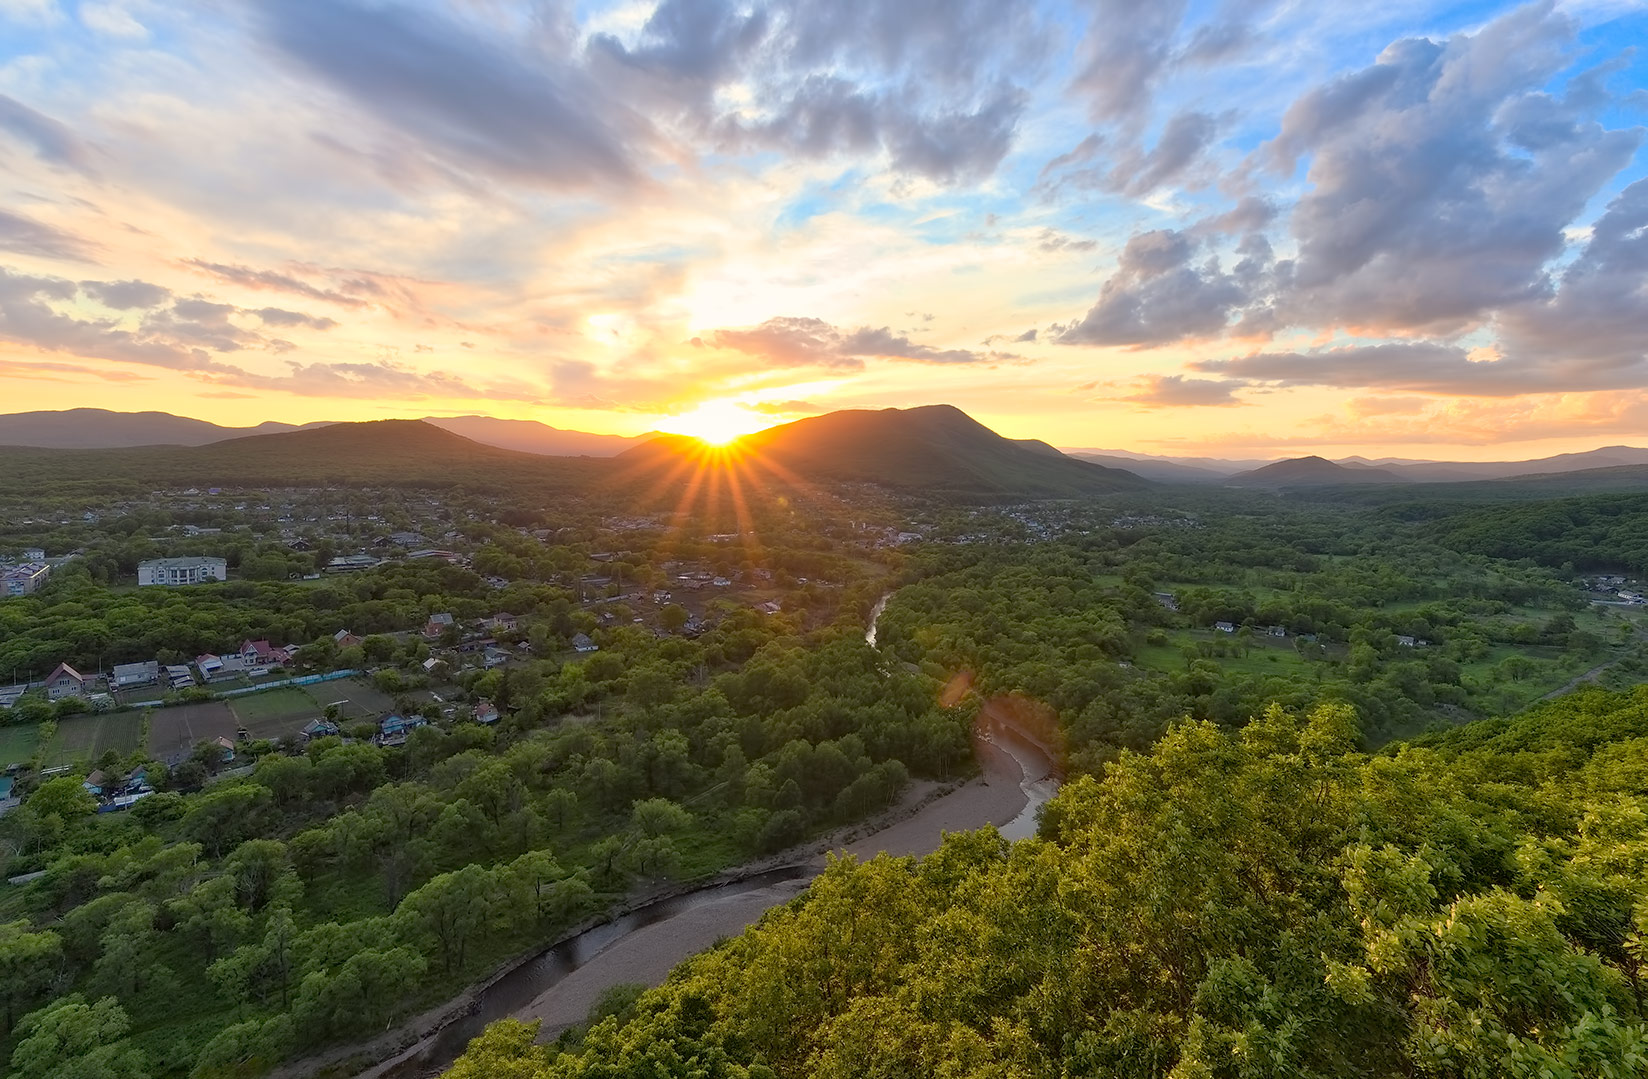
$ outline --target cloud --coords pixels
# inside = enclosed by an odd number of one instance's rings
[[[105,306],[117,310],[143,309],[157,307],[169,300],[172,294],[168,288],[139,280],[128,280],[115,282],[87,281],[79,282],[82,291]]]
[[[820,414],[828,410],[823,406],[804,400],[788,400],[786,401],[764,401],[747,405],[752,410],[766,415]]]
[[[27,144],[41,161],[87,173],[91,172],[92,155],[90,149],[64,124],[0,93],[0,129]]]
[[[1244,387],[1244,382],[1189,378],[1182,375],[1149,375],[1144,378],[1138,392],[1117,399],[1149,407],[1167,407],[1240,406],[1248,403],[1235,396],[1235,391]]]
[[[113,319],[82,319],[60,313],[51,306],[51,301],[71,301],[80,293],[75,283],[60,279],[26,275],[0,268],[0,340],[45,351],[188,371],[206,371],[218,366],[205,351],[159,332],[126,329]]]
[[[744,13],[725,0],[662,0],[648,18],[633,49],[611,34],[597,34],[590,39],[590,51],[650,75],[675,83],[698,84],[701,94],[731,76],[740,62],[766,35],[770,25],[769,13],[763,8]]]
[[[1185,0],[1092,0],[1092,19],[1081,45],[1082,68],[1074,84],[1087,98],[1094,119],[1109,122],[1137,119],[1146,110],[1156,86],[1174,54],[1174,41],[1185,12]]]
[[[1063,328],[1054,340],[1064,344],[1152,346],[1190,338],[1212,338],[1224,334],[1234,312],[1250,304],[1271,275],[1272,263],[1268,246],[1259,241],[1239,249],[1244,256],[1230,272],[1223,271],[1217,256],[1208,255],[1195,264],[1199,246],[1195,237],[1177,230],[1157,230],[1132,236],[1119,257],[1117,271],[1102,286],[1099,300],[1080,321]]]
[[[463,23],[406,5],[367,5],[348,0],[249,0],[258,14],[262,37],[279,55],[318,78],[387,127],[439,158],[472,171],[548,186],[629,185],[639,174],[632,143],[645,137],[644,124],[607,96],[568,57],[484,37]],[[347,124],[331,133],[340,139]]]
[[[365,306],[366,301],[336,289],[322,289],[289,274],[189,258],[186,263],[221,280],[254,289],[286,292],[349,307]],[[352,291],[369,292],[381,291],[375,283],[368,281],[353,281],[342,286]]]
[[[861,369],[867,359],[894,359],[936,364],[969,364],[1019,359],[1011,354],[995,352],[985,353],[962,349],[941,349],[914,342],[906,335],[895,333],[890,328],[861,327],[847,332],[820,319],[801,317],[778,317],[750,329],[718,329],[704,338],[694,338],[694,343],[759,355],[773,366]]]
[[[301,326],[322,331],[331,329],[339,324],[329,317],[319,317],[274,307],[251,310],[265,325],[284,327]],[[427,346],[418,346],[420,351],[427,350]]]
[[[1425,341],[1344,346],[1301,352],[1264,352],[1236,358],[1193,362],[1190,366],[1199,371],[1283,386],[1324,386],[1342,388],[1370,388],[1452,395],[1497,397],[1562,391],[1625,388],[1648,385],[1648,364],[1598,365],[1572,362],[1562,357],[1477,357],[1461,346]]]
[[[80,237],[52,226],[0,209],[0,250],[38,257],[68,261],[92,261],[92,245]]]
[[[1103,191],[1139,199],[1186,176],[1202,159],[1218,133],[1218,124],[1213,116],[1196,110],[1177,113],[1165,123],[1154,147],[1148,150],[1134,140],[1126,140],[1105,157],[1110,145],[1102,135],[1092,133],[1070,151],[1053,159],[1043,168],[1038,189],[1050,195],[1064,188],[1079,191]]]
[[[1564,231],[1604,183],[1628,163],[1643,138],[1640,130],[1606,130],[1592,118],[1599,105],[1583,79],[1572,99],[1551,99],[1540,89],[1567,64],[1575,26],[1549,3],[1535,3],[1500,17],[1473,35],[1396,41],[1372,65],[1302,95],[1285,113],[1280,134],[1259,155],[1284,175],[1307,156],[1309,188],[1291,212],[1290,225],[1298,250],[1292,286],[1281,305],[1285,319],[1294,323],[1367,327],[1384,333],[1461,333],[1496,309],[1539,300],[1550,291],[1545,265],[1564,251]]]
[[[628,43],[613,34],[598,34],[590,41],[591,71],[657,123],[678,116],[689,138],[709,138],[715,150],[776,151],[817,159],[885,157],[892,170],[951,185],[990,175],[1008,152],[1030,97],[1020,83],[1041,65],[1048,33],[1042,13],[1021,0],[780,0],[748,8],[721,0],[662,0]],[[736,90],[732,97],[717,97],[723,87]]]
[[[1640,377],[1648,352],[1648,181],[1639,180],[1626,187],[1610,204],[1592,229],[1586,246],[1563,274],[1557,292],[1541,302],[1512,309],[1501,317],[1503,347],[1514,356],[1564,358],[1593,374],[1630,371]]]
[[[1489,386],[1496,393],[1634,384],[1641,374],[1619,369],[1641,359],[1643,292],[1636,230],[1648,217],[1648,191],[1615,201],[1619,225],[1604,228],[1559,280],[1551,269],[1567,252],[1567,231],[1601,187],[1628,163],[1644,137],[1641,129],[1607,130],[1595,118],[1612,101],[1604,83],[1620,62],[1613,59],[1571,77],[1559,96],[1547,87],[1572,61],[1574,25],[1550,3],[1536,3],[1505,14],[1471,35],[1395,41],[1371,65],[1310,89],[1288,107],[1278,135],[1248,158],[1246,180],[1264,168],[1289,178],[1307,161],[1304,192],[1290,208],[1253,193],[1225,213],[1203,218],[1182,231],[1158,230],[1133,236],[1093,307],[1057,339],[1069,344],[1150,346],[1233,334],[1261,338],[1287,328],[1348,331],[1355,336],[1442,340],[1481,330],[1502,330],[1499,361],[1472,364],[1456,348],[1437,369],[1364,369],[1353,350],[1304,364],[1327,385]],[[1107,172],[1099,160],[1106,142],[1096,135],[1048,165],[1043,183],[1129,184],[1136,193],[1154,184],[1156,167],[1170,171],[1204,138],[1183,113],[1183,151],[1168,153],[1170,122],[1157,146],[1128,172],[1125,152]],[[1277,259],[1266,232],[1275,220],[1286,221],[1290,257]],[[1228,272],[1218,256],[1228,249],[1237,260]]]

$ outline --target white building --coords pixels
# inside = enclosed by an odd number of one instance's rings
[[[158,585],[165,586],[188,585],[211,581],[226,581],[226,560],[220,557],[200,556],[159,559],[141,562],[138,568],[138,586]]]
[[[43,563],[25,563],[18,566],[0,567],[0,596],[18,596],[32,594],[50,577],[51,567]]]

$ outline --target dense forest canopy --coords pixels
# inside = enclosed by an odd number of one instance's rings
[[[954,836],[930,858],[838,862],[806,893],[747,933],[680,967],[665,986],[642,996],[628,1015],[599,1022],[577,1046],[532,1047],[529,1027],[496,1024],[449,1074],[452,1078],[589,1079],[648,1074],[748,1077],[888,1076],[1345,1077],[1636,1076],[1648,1063],[1641,966],[1647,921],[1648,691],[1580,693],[1517,718],[1369,756],[1355,750],[1355,715],[1331,704],[1302,715],[1271,707],[1235,733],[1205,722],[1178,723],[1150,753],[1124,753],[1098,778],[1071,783],[1048,808],[1039,838],[1009,845],[990,830]]]

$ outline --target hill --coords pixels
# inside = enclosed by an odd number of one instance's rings
[[[162,445],[121,449],[52,450],[33,447],[10,447],[3,450],[8,467],[0,477],[0,495],[33,493],[52,488],[64,496],[93,493],[140,494],[162,487],[379,485],[442,488],[457,486],[496,490],[527,483],[567,488],[609,471],[604,462],[574,458],[551,458],[487,446],[415,419],[331,424],[313,429],[235,438],[194,447]]]
[[[611,457],[640,444],[657,435],[622,436],[590,433],[556,428],[536,421],[508,419],[471,415],[454,417],[425,417],[424,422],[486,445],[540,455]]]
[[[673,971],[670,979],[554,1057],[532,1045],[534,1030],[509,1019],[488,1029],[450,1075],[574,1079],[647,1074],[791,1077],[900,1076],[1334,1077],[1639,1076],[1646,1009],[1630,987],[1639,976],[1634,922],[1644,900],[1641,774],[1648,763],[1648,697],[1581,692],[1511,720],[1478,722],[1383,758],[1355,751],[1356,717],[1339,704],[1297,717],[1274,707],[1236,733],[1207,721],[1177,724],[1149,754],[1123,754],[1096,777],[1071,782],[1044,810],[1037,839],[1010,845],[992,829],[951,835],[926,859],[835,860],[803,895]]]
[[[1090,452],[1071,452],[1070,457],[1107,467],[1129,471],[1147,480],[1166,483],[1215,483],[1225,480],[1231,473],[1210,467],[1187,465],[1160,459],[1145,459]]]
[[[1368,466],[1342,465],[1315,455],[1281,461],[1229,477],[1223,482],[1233,486],[1278,488],[1304,486],[1334,486],[1348,484],[1395,484],[1409,482],[1392,472]]]
[[[752,474],[803,482],[859,482],[965,500],[998,501],[1021,499],[1078,497],[1140,489],[1148,485],[1132,473],[1072,459],[1041,443],[1033,447],[999,435],[953,406],[936,405],[902,409],[840,411],[770,428],[738,439],[727,459],[746,465]],[[703,453],[701,446],[688,438],[666,437],[651,440],[617,458],[634,469],[649,470],[678,465],[684,454]]]
[[[253,427],[235,428],[157,411],[128,413],[92,408],[77,408],[59,411],[38,411],[0,415],[0,445],[63,449],[120,448],[161,445],[197,446],[244,436],[301,430],[300,426],[269,421]]]

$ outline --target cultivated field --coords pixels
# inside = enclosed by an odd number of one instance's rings
[[[322,710],[328,704],[338,703],[343,721],[375,719],[393,709],[393,699],[362,679],[351,678],[309,685],[306,689]]]
[[[321,708],[310,694],[300,687],[285,687],[235,698],[227,703],[237,722],[245,727],[254,739],[283,737],[295,735],[307,721],[321,714]]]
[[[229,706],[221,700],[155,709],[151,721],[149,752],[157,757],[165,758],[178,752],[191,750],[196,743],[218,737],[236,738],[237,721]]]
[[[140,712],[126,712],[104,715],[82,715],[65,718],[59,722],[57,734],[45,755],[45,765],[50,766],[68,764],[80,759],[94,760],[110,749],[123,754],[138,748],[142,721]]]
[[[39,735],[38,726],[32,725],[0,727],[0,769],[12,763],[22,763],[28,761],[32,756],[38,743]]]

